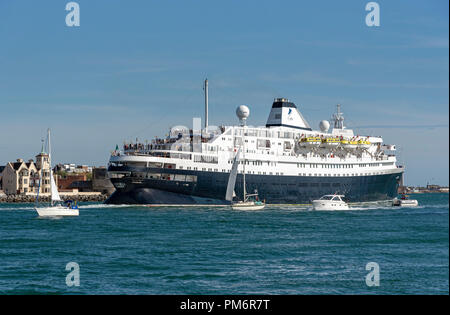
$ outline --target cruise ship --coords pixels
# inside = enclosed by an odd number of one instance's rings
[[[244,188],[241,179],[245,169],[246,191],[258,193],[260,199],[269,204],[309,204],[323,195],[339,193],[346,196],[349,202],[389,201],[397,196],[397,190],[405,169],[397,164],[394,145],[385,144],[380,136],[358,135],[344,125],[344,117],[339,104],[330,122],[326,120],[320,121],[318,130],[313,130],[294,103],[285,98],[276,98],[273,103],[265,126],[257,127],[247,126],[247,120],[251,123],[248,106],[240,106],[237,112],[240,122],[234,126],[222,126],[216,127],[208,125],[208,83],[206,79],[205,84],[205,126],[195,122],[193,128],[178,126],[171,128],[168,136],[143,143],[125,143],[122,148],[117,147],[111,154],[108,167],[108,174],[116,190],[105,202],[111,204],[186,205],[221,205],[230,204],[225,199],[227,184],[235,156],[240,149],[245,148],[242,155],[246,157],[239,161],[235,192],[236,196],[241,196]]]

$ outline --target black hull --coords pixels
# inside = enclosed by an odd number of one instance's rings
[[[167,205],[186,204],[228,204],[224,199],[229,173],[179,170],[143,169],[124,167],[110,167],[110,171],[128,172],[128,176],[119,179],[111,178],[116,190],[105,203],[112,204],[163,204]],[[260,199],[269,204],[309,204],[313,200],[327,194],[337,193],[344,194],[350,202],[365,202],[390,200],[397,196],[398,185],[402,174],[402,169],[398,173],[378,175],[343,177],[280,176],[246,174],[247,190],[250,193],[257,189]],[[238,174],[235,191],[237,196],[242,196],[242,174]],[[149,178],[149,175],[162,174],[164,175],[157,178]],[[186,180],[186,175],[191,178]]]

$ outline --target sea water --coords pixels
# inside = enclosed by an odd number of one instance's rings
[[[0,204],[0,294],[449,294],[449,194],[424,194],[412,196],[421,204],[416,208],[397,208],[379,205],[360,206],[348,211],[313,211],[307,207],[285,206],[267,206],[263,211],[235,211],[225,207],[170,207],[114,206],[92,203],[80,205],[80,217],[50,218],[38,218],[32,204]],[[378,286],[367,280],[373,279],[373,262],[377,265],[379,279]],[[79,283],[73,283],[75,271],[79,277]],[[80,268],[71,269],[74,264]]]

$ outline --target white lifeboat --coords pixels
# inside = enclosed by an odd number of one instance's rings
[[[358,141],[343,139],[340,142],[341,144],[344,148],[345,149],[350,151],[355,150],[358,146]]]

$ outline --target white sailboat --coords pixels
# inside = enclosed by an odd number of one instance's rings
[[[69,204],[65,206],[63,205],[54,179],[51,161],[51,150],[50,133],[50,129],[48,129],[47,142],[48,140],[48,148],[50,175],[50,190],[51,194],[50,205],[42,207],[35,206],[35,209],[40,217],[57,216],[79,216],[79,211],[76,205]],[[41,170],[40,183],[42,176],[43,168],[42,166]],[[39,195],[40,184],[37,194]],[[38,197],[37,195],[36,202],[38,202]]]
[[[238,167],[239,161],[240,149],[235,156],[229,178],[225,199],[231,202],[231,206],[233,210],[260,210],[265,207],[265,203],[260,201],[257,194],[256,190],[254,194],[247,194],[246,188],[245,171],[245,128],[245,123],[247,118],[249,114],[249,110],[246,106],[242,105],[237,108],[237,114],[241,121],[243,125],[242,145],[243,157],[243,200],[234,202],[232,198],[236,196],[234,190],[235,185],[237,177]]]

